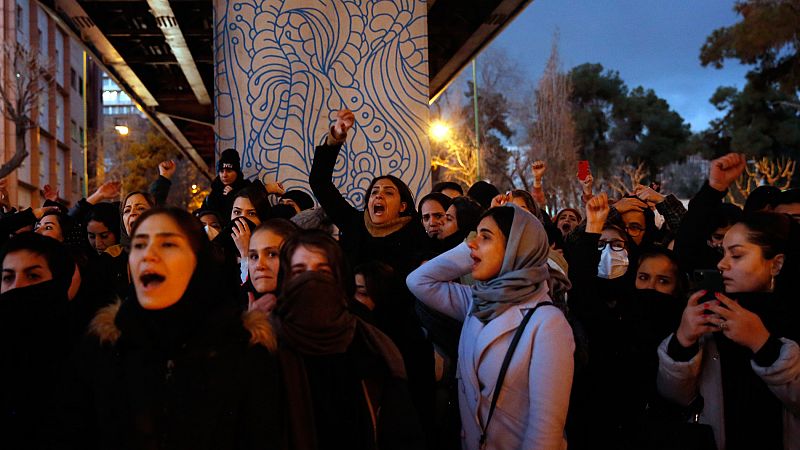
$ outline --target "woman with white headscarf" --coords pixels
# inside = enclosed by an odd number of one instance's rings
[[[412,292],[426,305],[453,318],[464,321],[459,346],[458,376],[460,409],[463,431],[463,449],[566,449],[564,430],[572,379],[574,340],[569,324],[561,311],[550,303],[547,259],[549,246],[545,229],[534,216],[514,205],[489,209],[478,224],[476,238],[449,251],[426,263],[408,276],[407,283]],[[472,287],[449,281],[471,272],[477,283]]]

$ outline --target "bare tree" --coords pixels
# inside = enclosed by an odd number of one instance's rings
[[[775,186],[781,189],[787,189],[790,187],[796,166],[796,162],[790,158],[782,158],[775,160],[766,157],[757,160],[749,161],[744,173],[736,180],[727,195],[729,201],[741,207],[743,207],[745,201],[749,195],[756,187],[764,185],[771,186]]]
[[[19,167],[28,155],[26,139],[27,132],[37,126],[35,119],[30,116],[39,108],[42,95],[54,81],[53,65],[45,65],[40,61],[39,54],[34,50],[27,49],[23,45],[16,43],[6,43],[3,47],[3,62],[5,68],[0,79],[0,109],[4,117],[14,123],[16,136],[16,146],[14,155],[0,167],[0,178],[4,178]]]
[[[561,68],[558,49],[558,34],[553,39],[552,49],[544,73],[539,81],[537,88],[535,106],[536,119],[530,132],[531,144],[531,160],[540,159],[546,161],[549,168],[545,191],[548,196],[548,208],[553,211],[569,206],[579,205],[579,194],[575,177],[577,166],[579,146],[570,100],[572,86],[570,78]]]
[[[635,188],[648,176],[648,170],[646,166],[642,161],[636,166],[629,164],[619,166],[619,169],[622,173],[622,175],[614,175],[606,180],[606,186],[612,191],[616,192],[622,197],[634,192]]]
[[[431,163],[434,169],[444,168],[445,170],[441,175],[442,181],[456,181],[467,186],[471,186],[477,179],[477,151],[472,142],[458,137],[453,137],[439,143],[432,143],[432,156]]]

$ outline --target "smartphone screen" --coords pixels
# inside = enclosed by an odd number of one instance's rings
[[[724,292],[724,286],[722,276],[718,270],[695,270],[692,275],[691,284],[692,290],[705,290],[708,292],[698,301],[701,303],[715,298],[714,293],[720,293]]]
[[[587,177],[589,174],[589,161],[587,160],[580,160],[578,163],[578,176],[579,180],[584,181]]]

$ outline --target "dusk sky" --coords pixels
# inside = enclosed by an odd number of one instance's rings
[[[694,131],[705,129],[710,120],[721,115],[708,101],[718,86],[730,85],[742,88],[748,68],[733,60],[727,61],[723,70],[700,66],[699,51],[707,36],[716,28],[733,24],[739,20],[733,10],[734,0],[534,0],[526,9],[490,46],[501,46],[519,62],[533,84],[539,79],[549,55],[554,31],[560,31],[560,55],[565,70],[587,62],[602,64],[605,69],[617,70],[621,78],[630,89],[640,85],[653,90],[689,123]],[[471,71],[465,70],[459,82],[471,79]]]

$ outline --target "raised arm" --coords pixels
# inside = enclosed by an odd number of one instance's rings
[[[344,109],[337,112],[337,119],[334,125],[330,130],[325,143],[316,148],[311,170],[309,176],[309,184],[314,195],[326,213],[340,229],[346,229],[354,216],[360,213],[347,201],[332,181],[333,173],[337,157],[347,137],[347,133],[354,123],[355,117],[351,111]]]
[[[406,281],[410,291],[423,303],[429,307],[459,321],[463,321],[468,313],[472,300],[471,287],[452,281],[470,272],[472,261],[470,257],[470,250],[465,242],[454,248],[423,264],[409,275]]]

